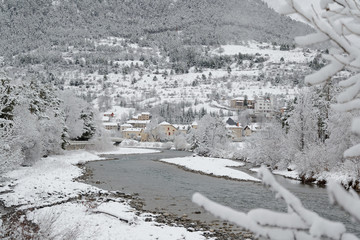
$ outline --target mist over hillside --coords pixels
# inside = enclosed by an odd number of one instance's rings
[[[98,39],[108,36],[123,37],[144,46],[156,45],[162,47],[176,39],[176,44],[197,45],[215,45],[229,43],[234,43],[244,40],[252,40],[282,43],[291,43],[294,37],[312,31],[309,27],[276,13],[260,0],[228,0],[224,1],[214,0],[201,0],[197,1],[183,0],[174,1],[164,0],[140,0],[136,1],[122,0],[75,0],[61,1],[39,0],[30,1],[12,0],[5,0],[0,3],[0,19],[2,23],[0,29],[0,55],[10,56],[43,47],[70,45],[85,45],[84,39],[89,38]]]

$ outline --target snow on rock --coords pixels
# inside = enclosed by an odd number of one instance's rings
[[[195,156],[197,157],[187,157],[164,159],[159,160],[161,161],[177,165],[182,166],[190,170],[197,171],[207,174],[211,174],[217,176],[228,177],[233,179],[249,181],[254,181],[258,182],[258,179],[247,174],[241,171],[229,168],[230,167],[235,167],[244,166],[244,163],[230,160],[226,159],[203,157]]]

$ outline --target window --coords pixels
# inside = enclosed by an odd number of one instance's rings
[[[171,132],[169,132],[168,134],[170,137],[171,133]]]

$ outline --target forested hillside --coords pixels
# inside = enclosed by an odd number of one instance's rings
[[[62,1],[40,0],[29,1],[15,0],[5,0],[0,3],[0,55],[11,56],[41,47],[81,45],[85,45],[85,38],[96,39],[111,36],[128,38],[143,46],[155,44],[164,48],[169,47],[173,44],[191,44],[213,45],[246,40],[253,40],[283,43],[291,43],[295,35],[301,35],[311,31],[308,26],[293,21],[289,18],[278,15],[260,0],[228,0],[224,1],[214,0],[201,0],[197,1],[183,0],[174,1],[164,0],[140,0],[136,1],[122,0],[76,0]]]

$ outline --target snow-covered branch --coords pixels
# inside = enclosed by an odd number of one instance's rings
[[[252,210],[247,213],[240,212],[212,201],[198,193],[194,194],[192,200],[197,204],[203,207],[208,211],[221,218],[232,222],[250,231],[254,232],[257,236],[269,239],[330,239],[343,240],[358,239],[354,234],[346,233],[346,229],[343,223],[331,221],[321,217],[316,213],[305,208],[297,197],[291,193],[277,182],[274,177],[267,168],[263,167],[259,171],[259,176],[264,184],[276,193],[277,197],[283,199],[286,203],[288,207],[288,212],[284,213],[276,212],[264,209],[256,209]],[[360,220],[360,201],[354,196],[349,195],[338,184],[331,184],[329,188],[329,195],[333,203],[337,203],[353,216],[355,219]]]
[[[314,5],[308,6],[301,0],[286,0],[282,9],[281,13],[286,14],[295,14],[299,15],[317,31],[310,35],[298,37],[294,40],[301,45],[307,45],[329,41],[333,46],[329,51],[327,58],[330,62],[329,64],[318,71],[304,78],[306,82],[313,85],[328,82],[331,78],[344,69],[348,69],[354,73],[352,77],[342,81],[338,84],[345,89],[337,98],[338,103],[333,106],[335,110],[342,111],[351,111],[360,109],[360,98],[359,100],[360,87],[360,4],[358,0],[321,0],[318,9]],[[360,154],[360,149],[356,150],[360,145],[356,145],[345,155],[352,156],[355,154]],[[360,126],[355,119],[351,130],[356,133],[360,133]]]

